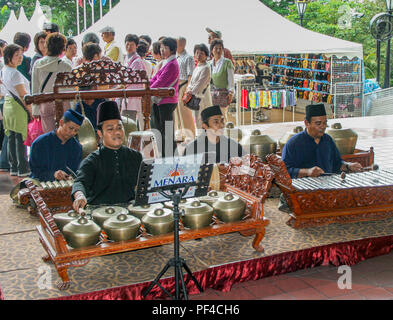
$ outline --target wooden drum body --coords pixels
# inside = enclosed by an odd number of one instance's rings
[[[324,225],[331,223],[341,223],[361,221],[368,221],[382,219],[389,217],[393,215],[393,171],[385,170],[354,173],[347,174],[344,179],[339,175],[323,176],[315,178],[310,177],[297,179],[291,179],[286,169],[284,162],[276,155],[271,154],[266,158],[275,175],[275,182],[283,193],[286,200],[291,211],[287,224],[295,228],[300,228]]]

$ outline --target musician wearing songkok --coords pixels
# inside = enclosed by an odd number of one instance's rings
[[[306,129],[292,137],[285,145],[282,152],[282,158],[286,166],[291,178],[299,178],[307,176],[315,177],[325,173],[339,173],[343,171],[360,171],[362,167],[359,163],[352,163],[343,161],[334,141],[325,131],[327,126],[327,118],[324,104],[306,105],[306,116],[304,121]]]
[[[286,166],[288,172],[291,178],[316,177],[325,174],[339,173],[342,171],[350,172],[351,171],[356,172],[361,170],[362,166],[358,163],[352,163],[343,161],[334,141],[330,136],[325,133],[327,126],[327,118],[324,104],[306,105],[306,114],[304,122],[306,129],[292,137],[285,145],[282,152],[282,159]],[[285,212],[289,212],[290,210],[286,201],[281,193],[278,209]]]
[[[228,163],[230,158],[243,156],[245,153],[241,145],[232,139],[224,135],[224,117],[219,106],[215,105],[205,109],[201,112],[202,128],[205,131],[193,141],[189,143],[186,147],[183,155],[188,155],[209,152],[215,152],[215,156],[213,160],[209,156],[208,163]]]
[[[62,118],[59,122],[59,128],[40,136],[32,143],[29,160],[29,164],[31,171],[31,177],[40,181],[65,180],[71,178],[69,168],[74,172],[78,169],[82,158],[82,147],[75,137],[77,135],[84,118],[81,114],[69,108],[64,114]]]
[[[97,117],[97,133],[102,141],[102,145],[83,160],[77,173],[77,176],[73,184],[72,195],[74,199],[73,206],[76,211],[84,207],[87,203],[92,205],[115,204],[123,204],[127,203],[135,198],[135,187],[137,183],[139,168],[142,161],[142,155],[138,152],[122,145],[125,133],[118,106],[116,102],[112,101],[105,101],[99,105]]]

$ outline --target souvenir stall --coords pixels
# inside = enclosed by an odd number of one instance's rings
[[[357,57],[352,58],[321,54],[306,54],[266,54],[234,55],[235,63],[235,73],[242,75],[249,73],[254,75],[254,81],[238,81],[237,85],[240,99],[236,107],[250,109],[255,113],[257,109],[280,109],[282,116],[275,119],[252,117],[250,123],[261,121],[270,122],[303,120],[305,104],[325,102],[329,117],[338,118],[358,116],[362,116],[362,101],[363,87],[362,60]],[[285,110],[287,106],[293,117],[285,117]]]

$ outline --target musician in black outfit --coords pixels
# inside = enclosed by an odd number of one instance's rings
[[[208,157],[206,162],[213,163],[228,163],[230,158],[243,156],[245,153],[241,145],[232,139],[224,135],[224,117],[219,106],[212,106],[205,109],[201,112],[202,128],[205,132],[199,136],[193,141],[188,144],[183,155],[188,155],[209,152],[215,152],[215,158]]]

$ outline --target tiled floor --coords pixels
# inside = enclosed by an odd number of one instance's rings
[[[265,278],[255,281],[251,281],[234,285],[230,292],[225,293],[210,289],[200,294],[190,296],[191,299],[221,300],[232,299],[238,300],[243,299],[296,300],[376,300],[393,299],[393,251],[391,253],[363,261],[357,265],[351,266],[352,282],[352,289],[339,289],[338,280],[343,274],[338,273],[338,267],[330,266],[322,266],[298,271],[278,276]],[[357,149],[366,150],[374,146],[375,162],[382,168],[393,168],[393,116],[377,116],[375,117],[338,119],[330,120],[329,123],[340,122],[344,128],[352,128],[358,135]],[[257,128],[274,139],[278,139],[297,125],[304,126],[303,122],[289,122],[291,123],[271,124],[240,127],[247,131]]]
[[[363,261],[360,263],[350,267],[352,277],[346,277],[351,280],[351,289],[339,289],[339,282],[349,286],[349,282],[339,280],[344,274],[339,272],[338,267],[330,266],[324,266],[301,270],[283,275],[264,278],[259,280],[236,284],[232,287],[231,291],[226,293],[210,289],[200,294],[189,296],[193,300],[226,300],[230,299],[239,300],[338,300],[393,300],[393,252],[388,254]],[[349,275],[349,271],[345,275]]]
[[[301,270],[283,275],[265,278],[258,280],[235,284],[230,291],[226,293],[210,289],[200,294],[190,296],[189,299],[218,300],[257,300],[262,299],[279,300],[376,300],[393,299],[393,251],[391,253],[364,261],[351,267],[351,289],[339,289],[338,280],[344,274],[338,273],[338,267],[328,266],[322,266],[309,269]],[[373,145],[375,153],[375,162],[382,168],[393,168],[393,116],[377,116],[365,118],[352,118],[336,120],[329,120],[330,123],[341,122],[343,126],[351,128],[359,134],[357,148],[367,150]],[[278,139],[296,125],[303,125],[302,122],[290,123],[257,125],[241,128],[247,131],[257,127],[265,134],[270,135],[273,139]],[[20,179],[12,177],[12,184],[17,183]]]

